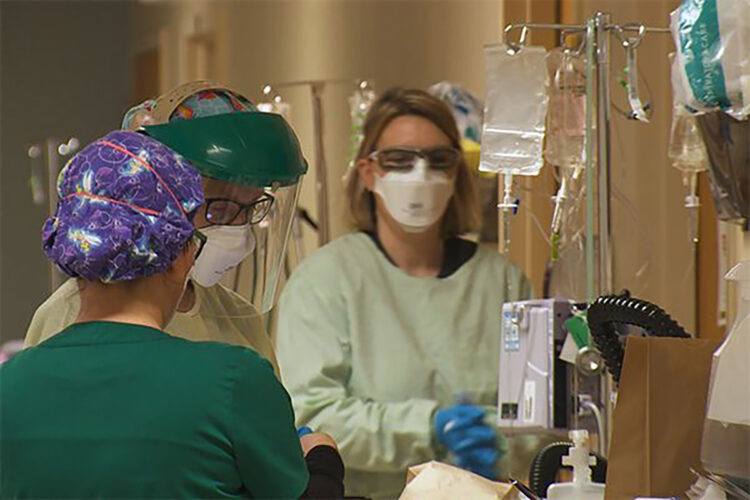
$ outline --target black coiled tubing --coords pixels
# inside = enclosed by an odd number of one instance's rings
[[[624,343],[620,340],[620,336],[615,328],[617,324],[633,325],[642,328],[648,336],[686,338],[690,338],[689,334],[661,308],[647,301],[630,297],[630,293],[626,292],[620,295],[609,295],[598,298],[588,309],[587,315],[588,325],[593,339],[602,354],[607,367],[615,380],[619,382],[624,356]]]

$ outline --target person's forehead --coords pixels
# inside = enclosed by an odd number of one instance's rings
[[[251,202],[256,199],[264,193],[263,189],[256,187],[224,181],[202,177],[204,193],[206,199],[219,198],[233,200],[245,204]]]
[[[449,137],[441,131],[439,127],[431,121],[425,118],[413,115],[404,115],[393,119],[383,130],[378,140],[377,145],[378,149],[397,147],[408,147],[424,149],[442,146],[451,146],[451,141]]]

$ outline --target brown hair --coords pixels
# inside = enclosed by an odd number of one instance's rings
[[[383,131],[394,118],[407,115],[419,116],[435,124],[450,140],[453,147],[461,150],[460,137],[455,120],[449,108],[440,100],[424,91],[417,89],[390,88],[373,104],[366,117],[363,127],[363,139],[353,165],[346,179],[346,195],[351,214],[358,229],[372,232],[375,228],[374,198],[372,192],[368,191],[359,176],[358,161],[368,157],[374,150]],[[462,155],[458,168],[454,193],[443,217],[442,236],[448,237],[479,230],[481,223],[478,200],[467,164]]]

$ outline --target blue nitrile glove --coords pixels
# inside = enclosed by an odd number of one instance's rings
[[[314,432],[310,427],[306,426],[302,426],[298,430],[297,429],[298,437],[302,437],[306,435],[311,434]]]
[[[435,432],[438,439],[455,457],[456,465],[491,479],[497,477],[497,471],[495,465],[500,456],[497,446],[497,437],[494,429],[484,423],[485,410],[477,406],[466,404],[459,404],[436,412],[434,422]]]

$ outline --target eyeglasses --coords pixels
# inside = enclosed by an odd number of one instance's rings
[[[195,255],[194,259],[197,260],[201,253],[204,247],[207,242],[207,237],[203,233],[196,229],[193,233],[192,238],[193,238],[193,242],[196,246],[198,250]]]
[[[408,170],[414,167],[420,158],[426,159],[431,169],[439,170],[449,170],[456,167],[460,162],[463,153],[458,149],[451,147],[440,147],[425,149],[399,147],[397,148],[391,148],[375,151],[369,155],[370,159],[377,162],[383,169],[396,171],[401,170]]]
[[[258,224],[270,211],[274,202],[274,197],[268,194],[263,194],[259,198],[248,204],[242,204],[234,200],[214,198],[206,200],[206,220],[211,225],[231,225]]]

